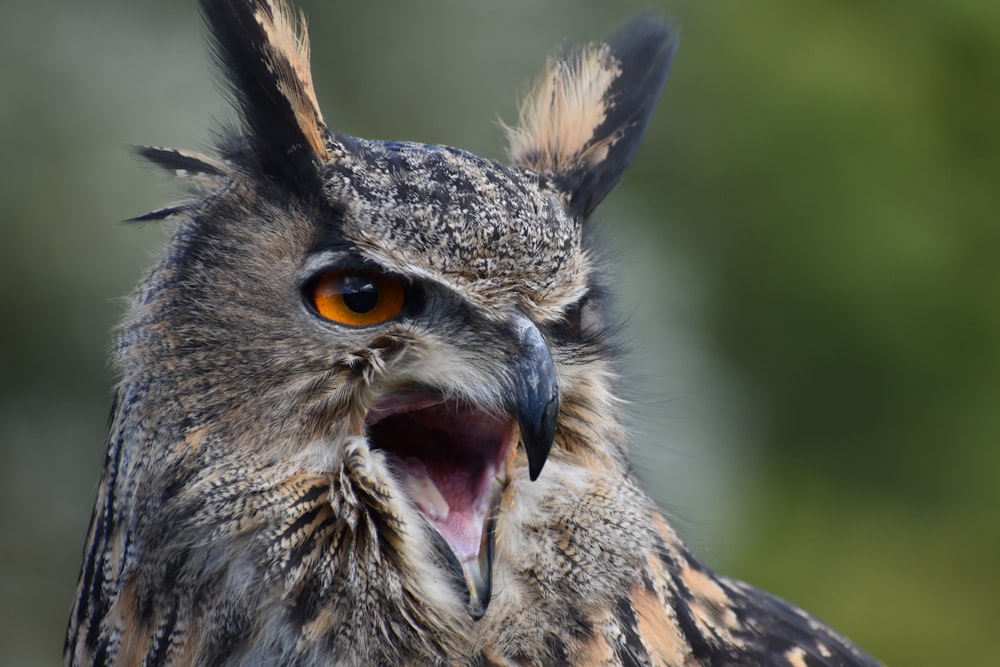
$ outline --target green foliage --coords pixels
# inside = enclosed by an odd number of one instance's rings
[[[754,489],[747,551],[730,569],[819,613],[891,665],[979,664],[998,651],[993,631],[1000,619],[993,602],[1000,592],[995,566],[1000,557],[1000,272],[1000,9],[989,2],[719,3],[696,10],[668,104],[673,116],[661,139],[664,163],[643,169],[647,188],[663,179],[674,215],[663,234],[683,238],[709,273],[708,316],[715,348],[741,380],[764,421],[761,483]]]

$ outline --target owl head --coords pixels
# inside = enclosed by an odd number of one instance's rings
[[[134,509],[125,520],[141,548],[162,554],[154,577],[187,572],[196,552],[199,572],[231,572],[236,562],[266,563],[271,576],[313,593],[297,604],[318,606],[316,578],[334,570],[338,585],[385,596],[414,597],[411,581],[425,581],[422,596],[461,597],[467,617],[480,618],[490,601],[498,538],[512,554],[518,541],[516,518],[547,502],[572,501],[572,484],[579,471],[626,471],[627,465],[614,391],[605,281],[587,219],[621,177],[634,155],[664,84],[676,43],[675,30],[657,18],[641,14],[608,39],[552,58],[523,104],[517,125],[508,129],[509,161],[497,161],[445,146],[354,138],[331,130],[317,103],[301,21],[272,0],[202,1],[218,61],[238,113],[239,129],[221,143],[218,158],[166,148],[142,148],[145,157],[185,178],[198,191],[191,199],[139,219],[175,218],[178,228],[162,258],[145,279],[122,328],[115,354],[122,375],[115,426],[122,440],[119,491]]]

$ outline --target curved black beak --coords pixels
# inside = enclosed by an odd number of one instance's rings
[[[515,369],[515,388],[512,410],[518,423],[529,466],[529,476],[532,481],[537,479],[550,452],[555,433],[559,408],[559,393],[554,363],[547,346],[536,326],[525,318],[519,318],[517,324],[521,350]]]

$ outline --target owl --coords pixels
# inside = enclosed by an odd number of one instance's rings
[[[777,598],[711,571],[691,553],[639,485],[628,460],[606,265],[587,219],[630,165],[666,80],[678,37],[673,25],[649,14],[637,15],[606,40],[551,58],[508,133],[509,162],[498,162],[446,146],[354,138],[330,130],[316,102],[302,18],[273,0],[202,0],[201,8],[240,122],[213,157],[168,148],[142,147],[142,155],[186,180],[193,197],[139,219],[174,219],[175,233],[132,299],[113,350],[118,381],[105,460],[65,645],[68,665],[877,665],[873,659],[812,617]]]

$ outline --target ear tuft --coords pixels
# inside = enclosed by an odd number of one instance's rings
[[[201,8],[213,39],[213,51],[235,100],[251,152],[257,164],[268,175],[283,181],[289,186],[314,187],[318,176],[318,163],[328,158],[327,145],[329,135],[315,96],[309,62],[309,46],[303,18],[295,16],[282,0],[201,0]]]
[[[595,164],[606,158],[609,138],[594,140],[594,130],[605,120],[608,110],[608,93],[614,80],[621,74],[620,63],[613,58],[607,43],[588,46],[563,58],[550,58],[544,74],[521,105],[518,126],[514,128],[507,127],[511,161],[519,166],[539,171],[564,173],[586,164]]]
[[[518,127],[507,129],[510,159],[515,165],[536,171],[554,174],[567,192],[574,214],[587,216],[616,184],[635,155],[648,121],[664,87],[676,47],[678,32],[673,25],[649,13],[642,13],[629,20],[606,42],[590,45],[564,56],[550,59],[543,75],[521,106]]]

